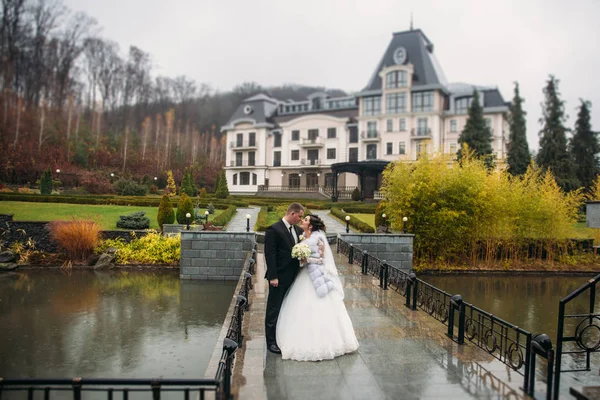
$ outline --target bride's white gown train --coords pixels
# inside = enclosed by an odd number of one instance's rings
[[[301,268],[282,305],[277,324],[276,336],[278,345],[282,352],[282,358],[303,361],[316,361],[329,359],[358,350],[359,345],[355,335],[352,323],[343,301],[343,290],[337,274],[330,248],[323,233],[319,231],[312,233],[310,237],[304,241],[311,249],[314,257],[320,257],[318,242],[319,238],[325,242],[324,259],[325,269],[336,284],[336,289],[330,292],[325,297],[318,297],[308,272],[308,268]]]

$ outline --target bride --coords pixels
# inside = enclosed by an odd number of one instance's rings
[[[276,333],[277,343],[281,350],[283,359],[290,359],[300,361],[316,361],[329,359],[358,350],[359,345],[352,324],[343,301],[344,295],[331,250],[324,232],[325,227],[319,216],[309,215],[303,219],[300,226],[304,231],[304,243],[310,247],[311,255],[305,262],[283,302],[278,320]]]

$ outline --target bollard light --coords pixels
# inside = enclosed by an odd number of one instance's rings
[[[206,210],[205,213],[205,223],[208,223],[209,214],[210,214],[208,210]]]
[[[407,217],[403,217],[403,233],[406,233],[406,224],[408,220],[408,218]]]
[[[190,230],[190,221],[191,215],[188,211],[185,216],[186,216],[187,224],[187,230]]]
[[[250,230],[250,220],[251,216],[250,214],[246,214],[247,224],[246,229],[248,233]]]
[[[349,233],[349,226],[350,216],[346,216],[345,218],[346,224],[346,233]]]
[[[155,176],[154,179],[154,181],[157,181],[158,178]]]
[[[60,169],[56,169],[56,173],[59,174],[60,174],[61,170],[60,172]]]
[[[384,212],[382,215],[384,230],[384,232],[388,233],[386,232],[388,232],[388,228],[386,218],[387,216]]]

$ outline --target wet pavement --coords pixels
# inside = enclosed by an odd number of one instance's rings
[[[358,352],[327,361],[309,362],[283,361],[280,356],[266,351],[264,335],[264,317],[267,286],[264,277],[264,255],[260,253],[257,262],[257,272],[254,277],[254,289],[250,295],[251,308],[244,318],[245,342],[238,357],[233,384],[238,399],[401,399],[528,398],[520,388],[523,384],[523,377],[492,357],[484,351],[472,345],[458,345],[445,335],[447,327],[422,311],[413,311],[404,306],[404,297],[392,290],[382,291],[373,277],[361,275],[359,267],[347,265],[345,257],[335,256],[345,289],[345,303],[353,323],[360,345]],[[544,383],[537,378],[536,389],[543,389]]]

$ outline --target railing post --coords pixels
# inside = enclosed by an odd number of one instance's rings
[[[412,310],[416,310],[417,308],[417,302],[419,286],[418,279],[415,278],[414,283],[413,293],[412,295],[413,299],[412,306]]]
[[[382,288],[383,288],[384,280],[384,263],[382,262],[380,262],[379,269],[379,287]]]
[[[454,313],[457,309],[459,313],[458,326],[458,331],[457,344],[464,344],[464,334],[465,312],[465,307],[461,294],[457,294],[450,297],[450,306],[448,324],[448,330],[447,334],[453,341],[454,319]]]
[[[73,396],[74,400],[81,400],[81,391],[82,385],[81,383],[82,379],[81,377],[77,377],[72,379]]]
[[[232,360],[235,352],[239,346],[236,342],[228,338],[225,338],[223,344],[223,349],[227,351],[227,355],[226,359],[224,375],[224,393],[225,399],[231,399],[231,386],[232,364]]]
[[[244,296],[238,295],[237,298],[237,312],[236,319],[237,317],[236,335],[237,343],[240,347],[243,344],[242,326],[243,310],[247,302],[247,300]]]
[[[366,250],[363,251],[363,256],[361,266],[361,272],[364,276],[365,275],[367,274],[368,258],[367,260],[368,255],[368,251]]]
[[[389,270],[389,266],[384,259],[383,264],[383,269],[384,267],[383,274],[383,288],[384,290],[388,290],[388,286]]]
[[[465,324],[465,306],[464,302],[461,302],[459,309],[459,317],[458,338],[458,344],[464,344]]]
[[[416,275],[412,272],[411,271],[408,275],[407,280],[407,287],[405,295],[406,299],[405,305],[410,308],[411,308],[411,291],[413,284],[414,286]]]
[[[354,247],[353,244],[350,244],[349,249],[348,262],[349,264],[353,264]]]
[[[527,395],[534,396],[535,390],[535,375],[536,355],[540,355],[547,360],[547,390],[546,399],[549,400],[553,398],[553,375],[554,357],[555,353],[552,344],[551,339],[545,334],[539,334],[533,336],[529,350],[531,353],[531,357],[529,367],[529,387],[527,391]],[[559,398],[558,393],[554,392],[554,398]]]
[[[159,381],[155,379],[151,382],[152,396],[153,400],[160,400],[161,394],[161,390],[160,392],[161,385]]]

